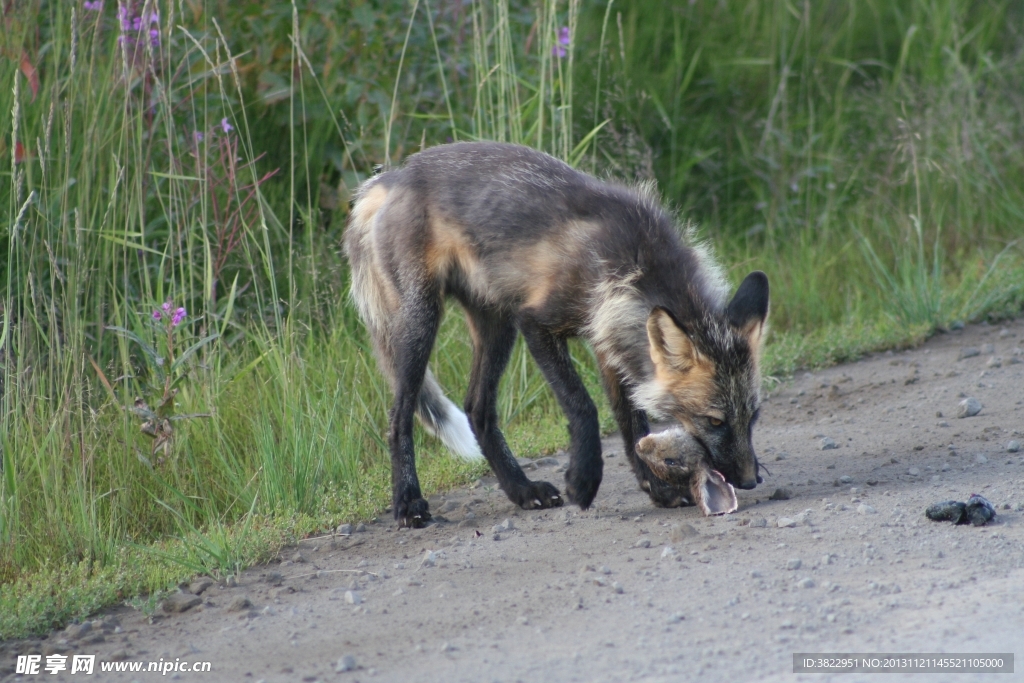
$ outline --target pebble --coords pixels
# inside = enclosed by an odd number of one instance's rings
[[[633,547],[640,548],[649,548],[651,544],[650,540],[645,538],[637,540]]]
[[[976,398],[968,397],[959,403],[957,411],[957,416],[960,418],[965,418],[974,416],[980,413],[982,409],[982,405]]]
[[[337,535],[350,535],[353,531],[352,525],[348,523],[344,523],[339,525],[336,530]]]
[[[876,512],[875,508],[865,503],[861,503],[857,508],[857,512],[860,514],[875,514]]]
[[[618,594],[623,594],[624,590],[621,584],[617,581],[613,581],[611,585],[614,592]]]
[[[306,558],[302,554],[302,553],[297,551],[291,558],[292,563],[302,563],[306,562]]]
[[[749,522],[749,527],[754,528],[767,528],[767,520],[763,517],[755,517]]]
[[[848,475],[844,475],[839,477],[838,481],[842,484],[849,484],[853,482],[853,478]]]
[[[812,578],[808,577],[803,579],[798,582],[798,586],[801,588],[807,589],[815,587],[816,583]]]
[[[785,460],[789,457],[789,453],[785,452],[781,452],[776,455],[775,461],[781,461]]]
[[[192,582],[189,586],[189,591],[195,595],[200,595],[215,583],[208,577],[203,577]]]
[[[915,467],[912,467],[908,469],[908,474],[912,476],[919,476],[921,473],[920,469]]]
[[[680,612],[676,612],[669,616],[668,623],[673,624],[685,620],[685,616]]]
[[[814,511],[810,509],[805,509],[804,511],[795,515],[794,520],[798,525],[809,526],[813,526],[811,519],[811,515]]]
[[[362,533],[366,531],[366,527],[364,523],[360,523],[356,526],[355,531],[358,533]]]
[[[769,496],[769,500],[788,500],[792,498],[792,493],[789,489],[779,487]]]
[[[280,585],[283,580],[283,575],[279,572],[275,571],[271,571],[266,574],[265,578],[265,582],[273,586]]]
[[[829,437],[825,437],[821,439],[821,450],[829,450],[836,449],[839,447],[833,439]]]
[[[979,453],[975,455],[974,461],[978,464],[984,464],[988,462],[988,458],[984,455]]]
[[[170,613],[179,613],[184,612],[200,604],[203,600],[198,596],[186,593],[178,592],[169,596],[163,601],[162,606],[163,611]]]
[[[437,558],[436,553],[430,550],[426,550],[420,563],[420,567],[431,567],[435,566]]]
[[[357,591],[349,590],[345,592],[345,603],[353,605],[357,605],[361,604],[363,600],[361,594]]]
[[[493,533],[498,533],[510,531],[515,528],[513,522],[507,517],[504,521],[499,524],[495,525],[492,529]]]
[[[791,528],[796,526],[797,524],[795,520],[790,518],[784,517],[779,517],[777,520],[777,526],[780,528]]]
[[[795,570],[799,569],[802,565],[801,559],[797,558],[792,558],[787,561],[786,568],[788,570]]]
[[[665,546],[662,551],[661,558],[665,558],[674,556],[677,554],[673,547],[669,546]]]
[[[963,347],[960,352],[959,359],[964,359],[974,357],[981,355],[981,350],[976,347]]]
[[[226,607],[227,611],[233,612],[242,611],[253,606],[249,598],[243,595],[236,595],[229,603]]]
[[[335,670],[338,673],[348,672],[357,669],[357,664],[356,659],[351,655],[347,654],[340,657],[336,665]]]
[[[986,362],[986,367],[991,368],[1000,368],[1002,365],[1002,358],[997,357],[993,356]]]
[[[76,640],[88,634],[92,629],[92,622],[86,621],[80,624],[71,624],[64,630],[64,636],[69,640]]]
[[[690,524],[677,524],[672,526],[670,532],[670,541],[677,544],[682,542],[684,538],[699,536],[699,532]]]
[[[1021,451],[1021,443],[1016,440],[1012,440],[1007,443],[1006,447],[1006,451],[1011,453],[1015,453]]]

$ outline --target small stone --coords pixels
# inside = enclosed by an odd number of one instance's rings
[[[989,355],[994,353],[995,349],[994,344],[990,343],[985,343],[980,348],[980,353],[985,355]]]
[[[699,536],[699,532],[690,524],[676,524],[671,526],[670,535],[670,542],[677,544],[682,542],[684,538]]]
[[[249,598],[243,595],[236,595],[228,604],[226,608],[228,612],[236,612],[245,610],[251,608],[253,605]]]
[[[344,673],[358,669],[356,660],[353,655],[347,654],[341,657],[336,664],[335,671],[338,673]]]
[[[355,527],[355,531],[358,533],[362,533],[366,531],[366,526],[364,523],[360,523]]]
[[[908,469],[908,474],[912,476],[919,476],[921,473],[920,469],[916,467],[912,467]]]
[[[833,439],[829,437],[825,437],[821,439],[820,446],[821,450],[828,450],[837,449],[838,447],[837,443]]]
[[[815,587],[816,583],[812,578],[808,577],[799,581],[797,585],[801,588],[807,589]]]
[[[769,496],[769,500],[788,500],[792,498],[792,493],[789,489],[779,487]]]
[[[510,519],[506,518],[502,523],[495,525],[492,529],[493,532],[498,533],[506,532],[514,529],[513,523]]]
[[[981,350],[976,347],[964,347],[960,349],[959,360],[974,357],[981,355]]]
[[[775,460],[778,461],[782,461],[786,460],[789,456],[789,452],[781,452],[776,455]]]
[[[624,590],[621,584],[617,581],[613,581],[611,585],[614,592],[618,594],[623,594]]]
[[[347,523],[343,523],[337,527],[336,532],[339,535],[343,535],[347,536],[353,534],[353,528],[351,524]]]
[[[191,594],[178,592],[169,596],[163,601],[162,606],[163,611],[170,613],[179,613],[184,612],[200,604],[203,600],[199,597]]]
[[[420,567],[431,567],[435,566],[437,558],[436,553],[430,550],[426,550],[420,563]]]
[[[795,570],[799,569],[802,565],[801,559],[797,558],[792,558],[787,561],[786,568],[788,570]]]
[[[345,593],[345,603],[353,605],[358,605],[363,602],[361,594],[358,591],[348,590]]]
[[[195,595],[200,595],[213,585],[214,583],[212,579],[208,577],[203,577],[192,582],[189,586],[189,591]]]
[[[92,622],[86,621],[80,624],[70,624],[65,630],[64,635],[66,639],[70,641],[77,640],[87,635],[92,629]]]
[[[633,547],[640,548],[649,548],[651,544],[650,539],[643,538],[636,541]]]
[[[857,508],[857,513],[864,515],[871,514],[875,514],[876,510],[871,506],[865,503],[861,503]]]
[[[1006,447],[1006,451],[1011,453],[1015,453],[1021,451],[1021,443],[1016,440],[1012,440],[1007,443]]]
[[[977,464],[984,464],[988,462],[988,458],[984,455],[979,453],[975,455],[974,460]]]
[[[951,331],[955,331],[964,329],[965,325],[964,321],[960,320],[956,320],[950,323],[949,328]]]
[[[675,556],[677,554],[675,550],[670,546],[665,546],[662,551],[661,558],[667,558]]]
[[[755,517],[749,522],[749,527],[754,528],[767,528],[767,520],[763,517]]]
[[[777,520],[777,526],[780,528],[791,528],[796,526],[797,524],[795,520],[790,518],[784,517],[779,517]]]
[[[304,557],[302,553],[297,551],[292,555],[291,560],[294,563],[302,563],[306,562],[306,558]]]
[[[271,571],[266,574],[265,578],[265,582],[273,586],[276,586],[281,584],[283,580],[283,575],[279,572],[275,571]]]
[[[993,356],[986,362],[986,367],[991,368],[1000,368],[1002,365],[1002,358],[997,357]]]
[[[838,478],[839,483],[842,484],[849,484],[853,482],[853,478],[851,476],[847,475],[843,475]]]
[[[685,620],[685,616],[681,612],[676,612],[669,616],[667,621],[671,624],[678,623]]]
[[[968,397],[959,403],[957,411],[958,418],[963,418],[972,417],[980,413],[982,409],[982,405],[976,398]]]

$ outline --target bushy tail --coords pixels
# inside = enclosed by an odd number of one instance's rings
[[[472,431],[467,415],[445,396],[442,389],[431,371],[427,369],[417,404],[417,415],[425,429],[438,438],[456,455],[467,460],[478,460],[483,458],[480,448]]]
[[[395,386],[394,354],[390,341],[392,333],[391,324],[397,312],[397,294],[381,267],[372,236],[377,214],[382,202],[369,196],[374,184],[371,180],[361,188],[350,218],[345,237],[345,249],[351,265],[351,297],[372,339],[380,369],[387,379],[393,391]],[[424,427],[433,435],[439,438],[455,455],[468,460],[482,459],[482,454],[466,415],[447,398],[428,367],[418,399],[416,413]]]

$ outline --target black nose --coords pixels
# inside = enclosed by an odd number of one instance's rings
[[[762,479],[758,476],[756,481],[745,481],[740,483],[736,485],[736,487],[745,490],[751,490],[755,488],[758,483],[762,483]]]
[[[759,484],[763,483],[764,481],[763,476],[762,478],[759,474],[757,477],[756,483]]]

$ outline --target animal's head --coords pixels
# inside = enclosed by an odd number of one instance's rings
[[[758,474],[759,467],[752,441],[752,429],[757,419],[760,403],[760,380],[759,362],[769,309],[769,287],[766,275],[757,270],[746,277],[725,309],[724,317],[709,314],[699,319],[682,322],[665,308],[657,307],[649,315],[646,328],[655,372],[651,388],[656,395],[654,403],[659,411],[677,420],[705,450],[713,468],[722,474],[727,482],[738,488],[751,489],[763,481]]]
[[[713,469],[707,461],[707,454],[701,445],[683,429],[676,427],[657,434],[646,435],[638,443],[636,449],[639,456],[659,478],[683,490],[688,490],[692,502],[700,507],[706,516],[735,512],[738,504],[733,487],[726,482],[721,474]]]

